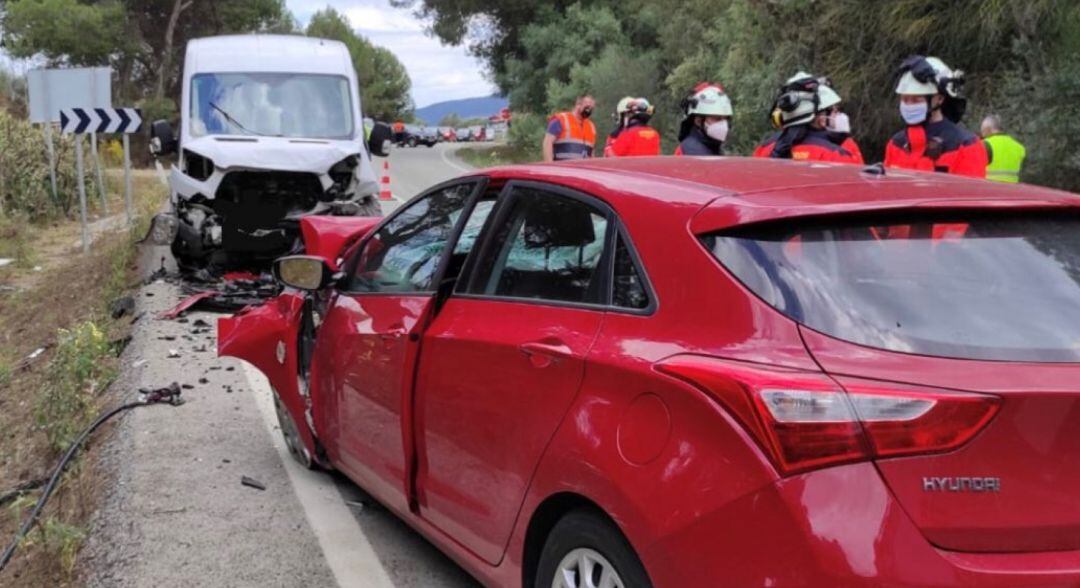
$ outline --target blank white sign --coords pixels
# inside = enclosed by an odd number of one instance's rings
[[[105,67],[88,68],[42,69],[31,70],[27,73],[30,105],[30,122],[35,123],[60,122],[60,109],[75,108],[111,108],[111,68]]]

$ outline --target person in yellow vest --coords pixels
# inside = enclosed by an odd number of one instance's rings
[[[573,111],[556,113],[549,119],[546,133],[543,142],[543,156],[545,162],[581,159],[592,157],[595,143],[596,129],[590,118],[595,107],[595,100],[588,94],[577,97]]]
[[[1021,143],[1011,136],[1003,132],[999,117],[995,115],[989,115],[982,120],[981,131],[989,162],[986,168],[986,179],[994,181],[1012,183],[1018,183],[1023,162],[1026,155],[1026,149]]]

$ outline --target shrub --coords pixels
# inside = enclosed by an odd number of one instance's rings
[[[59,451],[65,450],[88,423],[94,408],[94,399],[115,377],[115,367],[106,359],[110,354],[111,346],[104,332],[93,321],[85,321],[68,330],[61,328],[55,354],[49,363],[47,384],[35,407],[35,415],[38,425],[44,429],[51,445]]]

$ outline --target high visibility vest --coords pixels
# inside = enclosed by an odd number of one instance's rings
[[[984,140],[990,161],[986,168],[986,176],[988,180],[1010,183],[1017,183],[1026,152],[1025,147],[1011,136],[1004,134],[994,134]]]
[[[562,112],[554,115],[551,120],[558,120],[561,127],[561,132],[555,139],[553,152],[555,160],[566,160],[587,158],[592,156],[595,140],[596,131],[592,121],[585,119],[580,119],[570,112]]]

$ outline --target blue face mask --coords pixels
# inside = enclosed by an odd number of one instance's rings
[[[928,112],[928,104],[924,101],[916,104],[900,103],[900,114],[906,124],[911,125],[921,124],[926,120]]]

